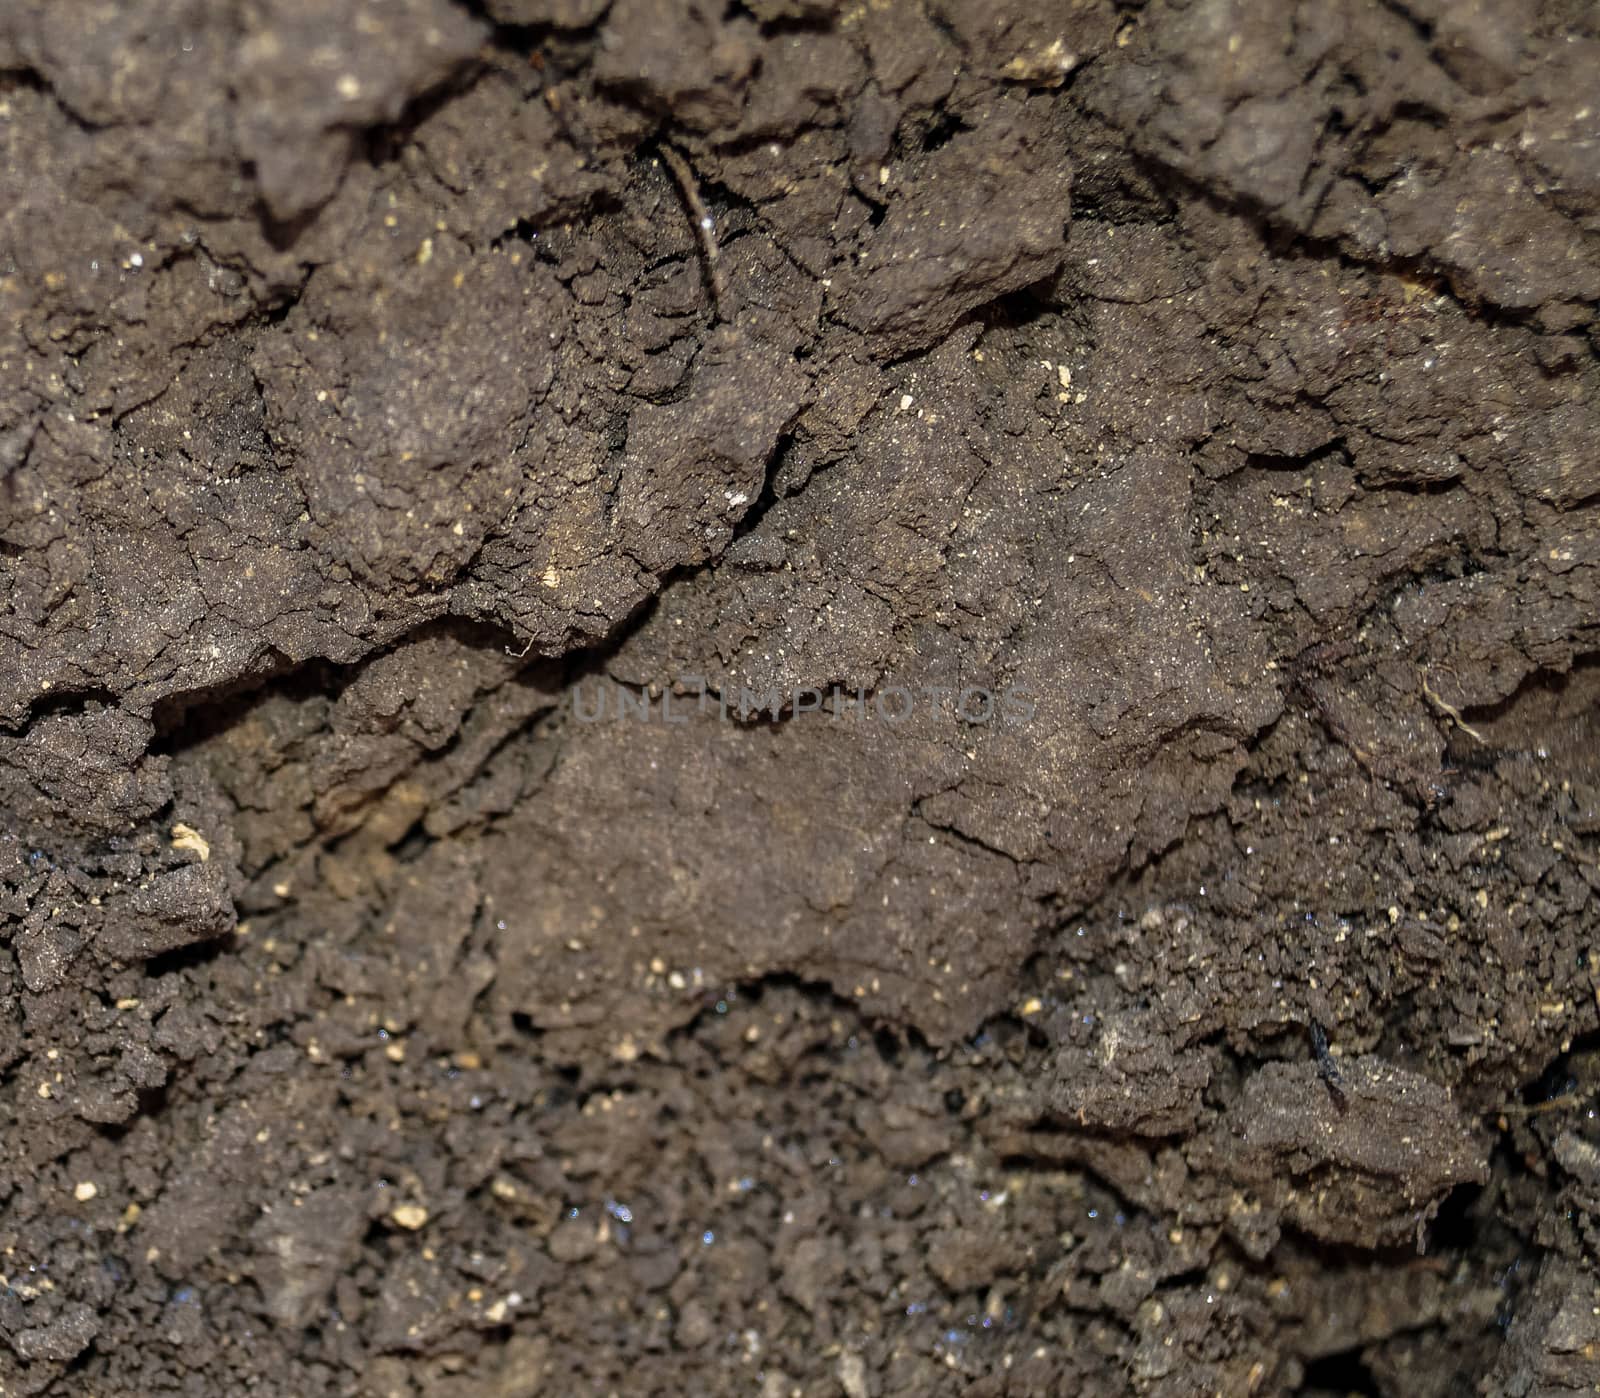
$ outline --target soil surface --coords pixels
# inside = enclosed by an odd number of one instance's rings
[[[1600,1382],[1600,15],[1575,0],[5,0],[0,47],[0,1395],[524,1398],[528,1395],[1567,1395]]]

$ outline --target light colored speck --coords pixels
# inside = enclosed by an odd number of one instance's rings
[[[175,849],[183,849],[192,851],[198,854],[202,863],[207,862],[211,853],[209,843],[195,828],[183,823],[175,823],[171,829],[171,846]]]
[[[391,1219],[400,1226],[412,1231],[420,1230],[427,1222],[429,1217],[428,1209],[416,1204],[403,1204],[395,1207],[391,1212]]]
[[[836,1377],[847,1398],[868,1398],[869,1391],[864,1360],[860,1354],[848,1352],[840,1356],[836,1368]]]
[[[95,1198],[98,1194],[98,1186],[94,1181],[86,1180],[78,1183],[74,1189],[74,1198],[80,1202],[87,1202]]]

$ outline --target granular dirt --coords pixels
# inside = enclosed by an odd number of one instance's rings
[[[1600,1387],[1600,15],[1577,0],[5,0],[0,29],[0,1395],[526,1398],[530,1395],[1557,1395]]]

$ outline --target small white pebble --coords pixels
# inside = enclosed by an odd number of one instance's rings
[[[420,1230],[427,1222],[429,1217],[428,1210],[420,1205],[412,1204],[403,1204],[395,1207],[391,1212],[391,1219],[400,1226],[412,1231]]]

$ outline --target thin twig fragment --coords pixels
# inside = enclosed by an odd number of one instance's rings
[[[704,258],[712,297],[714,323],[724,319],[725,285],[719,258],[719,247],[716,239],[714,222],[701,196],[693,173],[685,157],[673,146],[661,141],[659,150],[673,176],[694,223],[697,240]]]

